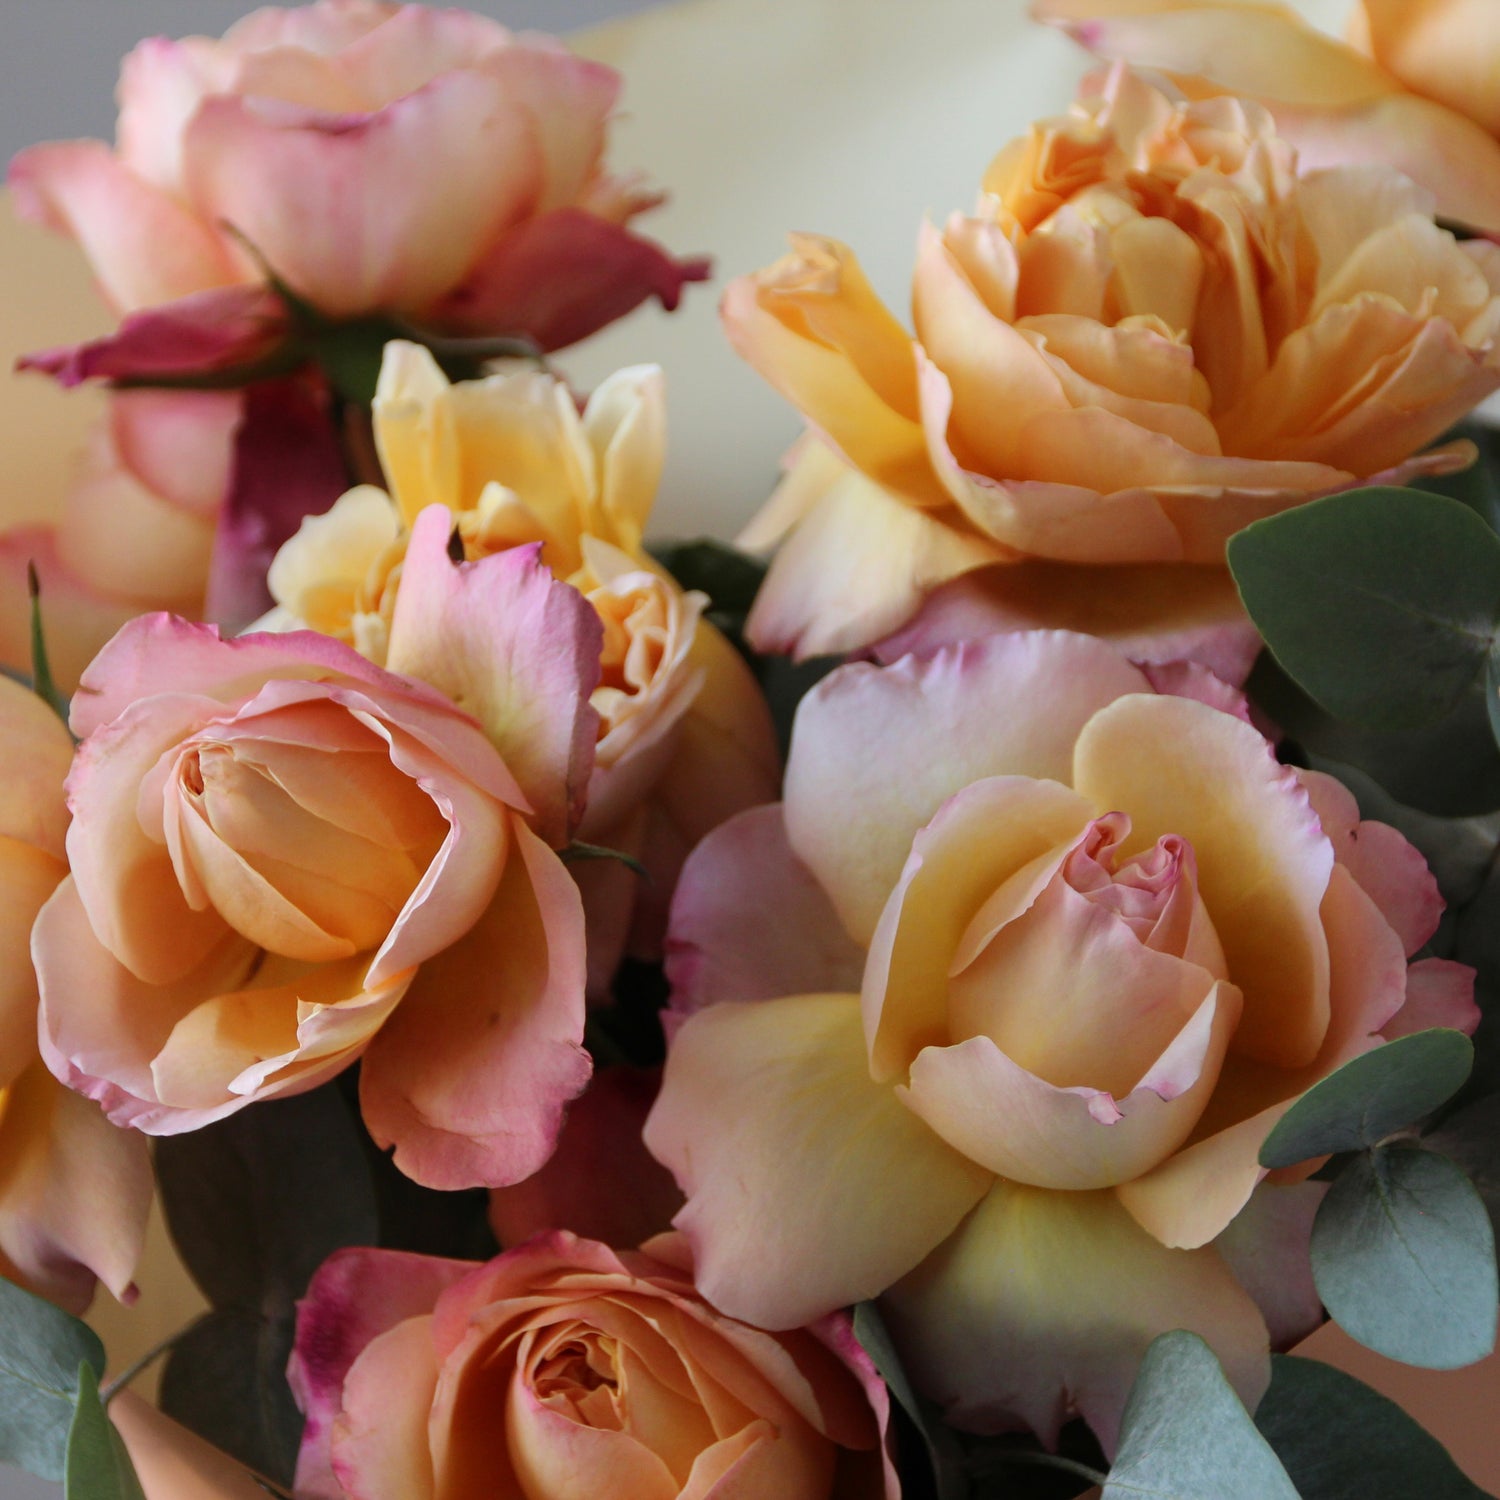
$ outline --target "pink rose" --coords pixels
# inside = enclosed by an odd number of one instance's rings
[[[1276,1121],[1311,1084],[1400,1028],[1475,1024],[1471,970],[1435,959],[1407,965],[1435,928],[1443,904],[1422,859],[1393,828],[1364,821],[1338,782],[1280,765],[1233,695],[1199,667],[1173,674],[1182,697],[1153,693],[1147,676],[1092,637],[1034,632],[830,675],[800,706],[781,805],[741,813],[698,847],[680,881],[669,938],[678,1024],[645,1140],[689,1197],[675,1222],[692,1243],[702,1292],[725,1312],[773,1329],[882,1293],[912,1374],[962,1425],[993,1431],[1018,1421],[1050,1439],[1068,1412],[1081,1412],[1109,1446],[1139,1358],[1157,1332],[1187,1326],[1208,1339],[1252,1409],[1267,1379],[1268,1317],[1282,1334],[1307,1331],[1306,1231],[1317,1184],[1266,1185],[1257,1152]],[[1279,1274],[1252,1278],[1269,1300],[1259,1308],[1234,1268],[1271,1263]]]
[[[72,756],[72,743],[62,723],[42,700],[17,683],[0,676],[0,1273],[77,1312],[88,1305],[97,1276],[119,1297],[128,1297],[153,1189],[145,1142],[136,1134],[113,1128],[96,1105],[61,1087],[43,1065],[37,1049],[37,985],[27,945],[38,910],[67,874],[64,841],[68,818],[62,787]]]
[[[221,639],[213,628],[158,615],[131,622],[85,671],[71,721],[82,742],[69,780],[71,873],[44,908],[32,943],[42,990],[42,1050],[57,1076],[104,1104],[112,1119],[156,1134],[191,1130],[261,1099],[313,1088],[362,1055],[361,1106],[371,1132],[409,1174],[434,1187],[493,1185],[527,1176],[549,1155],[564,1103],[583,1087],[590,1065],[581,1047],[585,949],[579,893],[551,845],[565,843],[588,778],[594,717],[586,702],[598,667],[598,620],[574,591],[554,582],[529,547],[464,567],[447,559],[447,514],[436,507],[415,528],[391,639],[390,672],[376,668],[341,643],[309,632]]]
[[[424,1500],[472,1493],[546,1500],[729,1500],[733,1495],[802,1500],[896,1500],[900,1490],[882,1445],[888,1404],[884,1388],[843,1319],[774,1336],[717,1314],[699,1297],[676,1237],[661,1237],[641,1252],[618,1252],[570,1233],[546,1235],[483,1265],[364,1248],[340,1251],[321,1267],[301,1304],[289,1377],[307,1418],[296,1481],[297,1493],[324,1500]]]
[[[43,144],[18,155],[9,180],[21,212],[79,241],[110,304],[123,314],[160,313],[128,320],[122,335],[136,364],[206,370],[263,357],[285,330],[286,312],[264,287],[262,263],[327,317],[338,320],[383,312],[448,332],[529,334],[548,349],[578,340],[653,295],[674,307],[684,282],[708,274],[703,262],[677,262],[626,226],[660,198],[632,178],[610,178],[602,159],[619,76],[542,35],[515,37],[497,23],[467,12],[360,0],[322,0],[300,9],[264,8],[238,22],[223,38],[148,39],[124,59],[115,148],[97,140]],[[61,357],[47,364],[72,379],[118,371],[115,355],[96,348],[79,363]]]

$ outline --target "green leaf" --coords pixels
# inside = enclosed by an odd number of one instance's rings
[[[6,1280],[0,1279],[0,1459],[54,1481],[64,1477],[69,1426],[74,1413],[79,1365],[87,1365],[98,1376],[105,1364],[103,1345],[90,1328],[53,1305]]]
[[[579,861],[614,860],[624,865],[639,877],[649,880],[649,873],[643,864],[635,857],[623,851],[609,847],[573,840],[559,852],[559,856],[565,863]]]
[[[1491,1094],[1446,1117],[1437,1128],[1422,1137],[1424,1147],[1446,1157],[1462,1170],[1477,1190],[1490,1215],[1492,1225],[1500,1235],[1500,1094]]]
[[[385,318],[370,318],[310,327],[304,334],[305,348],[336,392],[346,400],[368,409],[373,403],[386,343],[403,336],[402,330]]]
[[[1459,1031],[1435,1028],[1396,1039],[1354,1059],[1312,1087],[1285,1114],[1261,1146],[1260,1165],[1273,1169],[1291,1166],[1315,1157],[1376,1146],[1388,1136],[1427,1115],[1455,1094],[1468,1076],[1473,1063],[1473,1044]]]
[[[1459,1470],[1442,1445],[1396,1404],[1345,1372],[1307,1358],[1273,1355],[1271,1385],[1256,1411],[1255,1420],[1305,1500],[1490,1500]]]
[[[1473,510],[1455,500],[1405,489],[1371,488],[1336,494],[1254,524],[1229,540],[1227,557],[1246,606],[1279,663],[1320,703],[1336,716],[1387,729],[1420,725],[1453,709],[1485,666],[1500,617],[1500,539]]]
[[[51,707],[66,725],[69,717],[67,697],[57,688],[50,666],[40,605],[40,583],[34,563],[28,562],[27,571],[30,619],[31,689]]]
[[[931,1466],[937,1500],[962,1500],[968,1492],[961,1453],[953,1433],[914,1392],[877,1305],[866,1300],[856,1305],[853,1314],[854,1336],[870,1358],[900,1409],[910,1420],[926,1450]]]
[[[1161,1500],[1299,1500],[1290,1478],[1230,1386],[1209,1346],[1194,1333],[1178,1330],[1159,1335],[1147,1351],[1125,1409],[1116,1458],[1103,1493],[1104,1500],[1134,1500],[1138,1497],[1157,1497]]]
[[[1330,1315],[1354,1338],[1387,1357],[1425,1368],[1452,1369],[1484,1358],[1494,1347],[1498,1311],[1495,1242],[1490,1220],[1475,1188],[1452,1161],[1404,1141],[1355,1157],[1330,1187],[1314,1222],[1310,1251],[1315,1285]]]
[[[697,590],[709,595],[710,617],[731,634],[738,634],[749,611],[766,572],[765,565],[757,559],[712,539],[703,538],[691,541],[666,544],[652,548],[653,554],[684,590]]]
[[[124,1444],[109,1418],[101,1401],[95,1371],[84,1361],[77,1372],[78,1388],[77,1404],[67,1439],[65,1479],[65,1500],[146,1500]]]

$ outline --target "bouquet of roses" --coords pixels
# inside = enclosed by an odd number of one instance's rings
[[[310,1500],[969,1500],[1152,1495],[1211,1500],[1460,1500],[1484,1493],[1402,1408],[1336,1366],[1291,1350],[1330,1319],[1368,1349],[1424,1369],[1475,1364],[1495,1347],[1500,1069],[1490,997],[1500,979],[1500,443],[1469,414],[1500,385],[1500,148],[1491,90],[1500,30],[1463,0],[1363,0],[1348,47],[1272,3],[1039,0],[1104,65],[985,169],[973,211],[919,226],[909,327],[880,301],[849,246],[810,233],[722,296],[728,340],[806,419],[777,489],[738,545],[647,543],[666,442],[664,373],[638,364],[576,394],[551,357],[653,297],[668,308],[710,272],[636,232],[658,194],[603,164],[620,79],[555,42],[451,9],[325,0],[253,13],[219,40],[146,41],[124,61],[117,140],[34,146],[10,167],[14,207],[77,242],[119,322],[109,335],[22,361],[66,385],[103,383],[109,404],[55,520],[0,533],[0,1459],[65,1482],[70,1500],[276,1494]],[[210,1311],[118,1371],[82,1315],[95,1291],[130,1301],[153,1199]],[[127,1386],[162,1355],[158,1413]]]

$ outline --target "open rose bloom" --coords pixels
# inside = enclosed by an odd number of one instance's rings
[[[703,262],[677,262],[627,226],[660,196],[603,169],[604,139],[620,86],[613,69],[577,57],[550,37],[513,35],[495,22],[465,11],[364,0],[321,0],[299,9],[262,8],[235,24],[222,39],[147,40],[122,65],[117,142],[58,142],[27,149],[11,165],[10,186],[21,212],[78,240],[110,305],[128,318],[116,340],[40,362],[66,379],[166,369],[207,370],[250,362],[274,349],[286,331],[288,311],[265,281],[266,269],[324,316],[338,321],[382,312],[450,333],[527,334],[548,349],[574,342],[654,295],[673,307],[684,282],[707,274]]]
[[[323,1500],[488,1500],[492,1497],[616,1497],[620,1500],[895,1500],[900,1491],[882,1445],[888,1400],[883,1386],[842,1318],[789,1334],[768,1334],[720,1315],[700,1298],[680,1247],[669,1235],[628,1253],[562,1233],[537,1238],[484,1266],[378,1250],[344,1250],[323,1264],[300,1307],[292,1379],[307,1420],[297,1474],[297,1493]]]
[[[913,283],[914,339],[875,296],[850,249],[830,239],[797,235],[789,258],[732,284],[723,303],[727,332],[741,354],[804,413],[810,425],[780,490],[741,541],[780,548],[749,625],[758,647],[809,654],[864,648],[923,617],[901,645],[918,648],[1032,624],[1067,626],[1118,641],[1139,659],[1194,658],[1235,679],[1247,671],[1255,643],[1223,561],[1226,539],[1250,522],[1340,488],[1447,470],[1469,454],[1419,451],[1500,383],[1500,250],[1487,242],[1459,243],[1433,223],[1431,196],[1393,171],[1372,166],[1304,173],[1260,106],[1224,97],[1187,103],[1118,68],[1061,117],[1041,122],[991,163],[975,213],[922,228]]]
[[[1110,1447],[1139,1359],[1156,1333],[1188,1327],[1211,1344],[1251,1410],[1266,1386],[1269,1323],[1280,1342],[1306,1333],[1321,1315],[1307,1268],[1306,1236],[1321,1184],[1267,1180],[1257,1154],[1273,1124],[1310,1085],[1399,1029],[1475,1023],[1470,969],[1440,960],[1407,961],[1432,933],[1443,905],[1421,859],[1392,828],[1364,821],[1337,782],[1279,765],[1228,689],[1201,671],[1182,674],[1195,697],[1154,694],[1146,676],[1105,644],[1062,632],[1011,634],[886,667],[844,666],[802,701],[781,805],[745,812],[704,841],[683,872],[669,935],[677,1026],[646,1140],[689,1198],[675,1222],[692,1244],[700,1288],[723,1311],[770,1328],[794,1328],[837,1307],[881,1295],[911,1373],[960,1425],[993,1432],[1020,1423],[1050,1441],[1067,1413],[1081,1412]]]
[[[1402,171],[1434,195],[1441,215],[1492,234],[1500,231],[1500,98],[1494,84],[1500,64],[1500,11],[1487,0],[1350,0],[1346,46],[1312,26],[1289,6],[1269,0],[1032,0],[1036,18],[1061,26],[1096,54],[1165,73],[1194,96],[1223,92],[1256,98],[1274,113],[1279,129],[1298,146],[1306,165],[1369,163]]]
[[[73,702],[72,729],[83,739],[68,780],[70,873],[47,903],[33,933],[44,1055],[57,1076],[103,1104],[114,1121],[158,1134],[193,1129],[261,1099],[313,1088],[362,1056],[361,1103],[367,1126],[406,1172],[433,1186],[493,1185],[527,1176],[549,1155],[565,1102],[584,1086],[590,1065],[582,1049],[584,942],[580,895],[556,853],[576,823],[592,762],[600,626],[578,593],[552,580],[530,547],[464,566],[449,560],[447,513],[433,506],[415,527],[384,671],[338,641],[309,632],[221,639],[214,629],[158,615],[132,621],[91,665]]]

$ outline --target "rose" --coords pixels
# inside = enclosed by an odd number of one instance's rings
[[[0,980],[0,1273],[77,1312],[88,1305],[97,1276],[119,1297],[129,1297],[151,1197],[151,1173],[144,1140],[111,1126],[95,1105],[59,1086],[42,1063],[37,1050],[37,986],[28,948],[35,915],[67,872],[63,842],[68,819],[62,787],[72,756],[72,743],[62,723],[42,700],[14,681],[0,677]]]
[[[73,379],[137,368],[210,369],[262,359],[287,331],[287,308],[267,290],[266,270],[332,320],[386,313],[449,332],[529,334],[549,349],[577,340],[653,295],[673,307],[684,282],[707,275],[702,262],[678,263],[626,226],[660,198],[633,179],[608,177],[601,162],[619,76],[542,35],[518,38],[478,14],[365,0],[324,0],[298,9],[262,8],[222,37],[143,41],[122,64],[116,148],[94,141],[46,144],[19,154],[9,180],[20,212],[79,241],[111,306],[129,315],[121,341],[43,363]]]
[[[600,722],[581,839],[629,853],[648,865],[648,884],[619,865],[574,866],[589,911],[591,990],[605,990],[627,944],[641,957],[659,952],[665,907],[683,858],[697,840],[736,811],[775,796],[779,761],[768,709],[744,661],[702,616],[705,596],[684,591],[644,552],[643,539],[665,456],[664,392],[660,371],[651,365],[618,370],[593,391],[581,415],[565,382],[534,370],[450,384],[426,348],[400,341],[387,344],[374,406],[374,434],[391,495],[366,485],[343,496],[326,515],[310,517],[277,554],[268,581],[279,608],[266,622],[278,628],[310,626],[349,642],[375,662],[384,663],[412,520],[429,504],[446,507],[467,558],[478,559],[533,541],[555,574],[583,592],[603,624],[600,683],[591,697]]]
[[[720,1316],[704,1303],[672,1237],[661,1237],[641,1252],[620,1252],[566,1233],[543,1236],[482,1266],[365,1248],[338,1252],[317,1272],[299,1309],[296,1345],[288,1375],[307,1418],[295,1484],[299,1495],[414,1500],[473,1492],[551,1500],[607,1495],[625,1500],[774,1495],[780,1500],[895,1499],[900,1489],[881,1447],[887,1407],[884,1389],[843,1319],[787,1334],[770,1335]]]
[[[788,533],[749,623],[757,645],[812,654],[862,647],[901,627],[946,583],[972,618],[923,638],[1051,622],[1107,636],[1156,661],[1188,652],[1233,676],[1247,670],[1255,643],[1224,566],[1224,540],[1250,521],[1354,483],[1441,469],[1456,461],[1452,450],[1410,457],[1500,383],[1494,328],[1500,316],[1500,251],[1488,243],[1461,244],[1434,226],[1427,197],[1396,174],[1372,169],[1296,175],[1294,157],[1259,107],[1222,98],[1182,104],[1118,69],[1063,118],[1041,122],[991,164],[977,212],[922,231],[914,284],[915,343],[879,302],[847,247],[800,235],[789,258],[728,288],[724,320],[736,348],[805,414],[818,440],[804,443],[780,493],[742,541],[766,546]]]
[[[776,1329],[882,1293],[910,1372],[965,1425],[993,1430],[1017,1418],[1050,1440],[1067,1410],[1078,1409],[1109,1445],[1138,1361],[1154,1334],[1186,1326],[1210,1341],[1252,1409],[1268,1375],[1266,1322],[1232,1270],[1248,1262],[1281,1337],[1305,1333],[1320,1314],[1307,1274],[1306,1234],[1320,1184],[1263,1186],[1257,1151],[1278,1118],[1313,1083],[1399,1028],[1475,1024],[1471,970],[1439,960],[1406,963],[1433,931],[1443,904],[1420,856],[1390,827],[1360,820],[1352,798],[1331,778],[1278,765],[1234,695],[1200,669],[1175,674],[1198,698],[1151,694],[1147,677],[1100,641],[1063,633],[1018,633],[886,667],[844,666],[802,701],[781,806],[747,811],[707,838],[683,871],[668,937],[677,1027],[645,1140],[689,1197],[675,1223],[692,1242],[702,1292],[727,1314]]]
[[[495,1185],[529,1175],[549,1154],[562,1108],[589,1076],[582,1047],[583,929],[577,890],[549,843],[563,843],[588,774],[594,725],[586,700],[598,659],[598,623],[575,592],[553,582],[529,548],[458,568],[446,557],[447,515],[435,507],[414,529],[389,660],[437,684],[377,669],[343,644],[311,633],[220,639],[213,628],[155,615],[128,624],[85,672],[71,720],[83,742],[69,780],[71,872],[43,910],[34,935],[45,1058],[60,1078],[104,1104],[112,1119],[157,1134],[193,1129],[261,1099],[313,1088],[362,1055],[361,1104],[367,1125],[405,1171],[431,1186]]]
[[[37,567],[49,655],[56,680],[70,690],[91,658],[128,618],[159,608],[195,616],[202,614],[217,515],[228,480],[232,438],[239,402],[227,393],[115,392],[104,417],[93,427],[81,472],[61,497],[56,521],[13,526],[0,535],[0,661],[17,671],[30,671],[30,614],[26,575],[28,563]]]
[[[1279,130],[1297,145],[1307,165],[1321,167],[1359,161],[1397,168],[1434,194],[1441,215],[1491,233],[1500,232],[1500,117],[1493,82],[1500,55],[1500,32],[1494,7],[1485,0],[1354,0],[1345,46],[1307,23],[1290,7],[1264,2],[1253,7],[1213,0],[1032,0],[1036,18],[1062,27],[1097,54],[1166,73],[1195,95],[1230,92],[1258,99],[1275,114]]]

